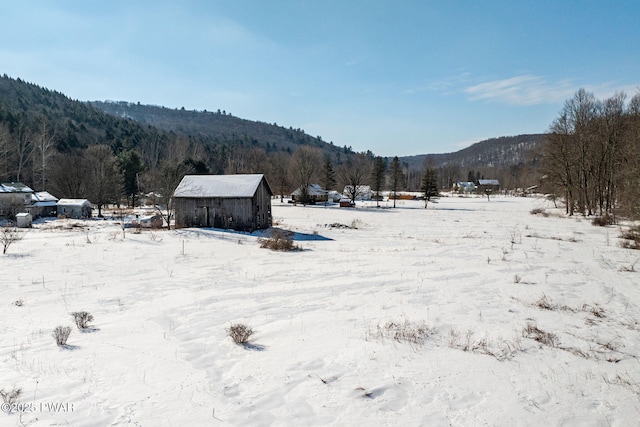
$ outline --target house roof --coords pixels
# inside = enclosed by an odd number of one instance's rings
[[[478,179],[479,185],[500,185],[499,181],[495,179],[480,179],[479,181]]]
[[[45,191],[41,192],[33,193],[31,196],[32,205],[38,207],[50,206],[54,206],[57,204],[58,198]]]
[[[307,194],[313,196],[324,195],[328,194],[327,190],[323,189],[319,184],[310,184],[307,189]],[[292,194],[292,195],[299,196],[302,194],[302,187],[298,187]]]
[[[174,197],[209,197],[220,198],[253,197],[259,185],[264,178],[264,174],[238,174],[236,175],[186,175],[182,180],[174,192]],[[268,192],[272,193],[270,188],[267,183]]]
[[[468,182],[456,182],[456,185],[459,187],[468,188],[472,188],[472,189],[476,187],[475,183],[467,181]]]
[[[20,182],[12,182],[10,183],[0,183],[0,193],[31,193],[35,192],[31,188]]]

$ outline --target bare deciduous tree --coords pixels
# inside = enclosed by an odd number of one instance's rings
[[[364,153],[358,153],[341,166],[339,173],[339,175],[344,184],[344,195],[350,199],[353,204],[357,198],[363,195],[364,188],[371,175],[371,168],[372,168],[370,159]]]
[[[98,216],[102,217],[102,209],[104,205],[115,202],[122,191],[122,178],[116,166],[116,159],[109,148],[105,145],[93,145],[86,149],[83,154],[83,160],[85,165],[87,197],[98,207]]]
[[[302,203],[307,203],[309,200],[309,187],[317,177],[317,172],[322,162],[322,157],[321,152],[318,148],[307,146],[301,146],[293,155],[290,163],[291,173],[296,183],[299,184],[301,191],[300,199]]]
[[[45,190],[47,185],[49,160],[53,154],[53,145],[56,131],[52,124],[50,124],[47,118],[43,116],[41,116],[39,121],[37,134],[35,135],[34,144],[36,160],[34,162],[34,167],[37,179],[37,185],[40,190]]]
[[[577,212],[587,215],[597,214],[615,216],[616,211],[621,209],[631,216],[640,215],[640,204],[637,195],[637,172],[639,164],[637,142],[639,136],[640,114],[640,95],[635,96],[625,108],[626,95],[618,93],[603,101],[597,100],[592,94],[580,89],[565,105],[559,116],[552,124],[544,148],[543,160],[548,183],[553,194],[563,194],[566,205],[566,214],[571,215]]]
[[[22,239],[23,237],[22,233],[17,228],[13,227],[2,226],[0,229],[0,242],[3,246],[3,254],[7,253],[9,247],[14,243]]]

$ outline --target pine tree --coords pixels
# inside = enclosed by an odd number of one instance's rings
[[[374,164],[373,169],[372,178],[374,186],[373,190],[375,191],[376,203],[379,208],[379,202],[381,198],[380,194],[384,183],[384,174],[386,169],[384,160],[381,156],[377,156],[374,160]]]
[[[394,209],[396,206],[397,192],[399,188],[402,175],[401,165],[398,157],[396,156],[392,159],[391,168],[391,190],[393,194],[394,203],[393,205]]]
[[[425,210],[427,207],[427,205],[430,200],[439,196],[437,184],[437,170],[428,166],[423,174],[421,190],[425,199]]]

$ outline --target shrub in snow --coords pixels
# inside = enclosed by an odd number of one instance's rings
[[[597,217],[593,218],[592,223],[592,225],[597,226],[605,226],[610,225],[615,223],[615,220],[613,216],[607,215]]]
[[[54,330],[52,334],[58,346],[65,346],[67,342],[69,336],[72,330],[71,327],[67,326],[57,326]]]
[[[244,324],[238,323],[232,325],[228,328],[225,329],[229,337],[237,344],[247,344],[254,332],[252,328]]]
[[[529,338],[548,346],[552,347],[556,347],[558,344],[558,339],[556,335],[552,333],[544,331],[538,328],[536,324],[532,322],[528,322],[526,327],[523,330],[523,337]]]
[[[267,248],[272,250],[285,251],[290,251],[299,249],[299,247],[294,244],[292,237],[293,233],[284,230],[276,229],[272,229],[269,234],[269,238],[262,238],[258,239],[261,248]]]
[[[547,217],[550,215],[543,209],[539,208],[535,208],[530,211],[530,214],[535,215],[541,214],[542,216]]]
[[[620,245],[624,248],[631,249],[640,249],[640,226],[636,226],[629,229],[630,230],[622,231],[620,237],[626,240]]]
[[[553,310],[556,308],[547,297],[547,296],[543,294],[541,298],[533,305],[537,307],[538,308],[544,310]]]
[[[23,391],[19,388],[13,388],[12,390],[6,391],[3,389],[0,390],[0,396],[2,397],[3,403],[2,409],[4,412],[11,413],[14,405],[16,404]]]
[[[379,339],[392,339],[399,342],[406,342],[412,344],[421,344],[430,335],[434,333],[433,329],[422,323],[415,323],[408,320],[401,322],[390,321],[382,325],[378,324],[375,330],[370,331],[370,336]]]
[[[72,312],[71,314],[78,329],[83,330],[81,329],[85,329],[89,327],[88,323],[94,320],[93,315],[85,311],[81,311],[79,312]]]
[[[0,390],[0,395],[3,399],[3,403],[8,404],[12,404],[16,403],[18,399],[22,392],[23,391],[19,388],[13,388],[13,389],[9,391],[5,391],[4,388]]]

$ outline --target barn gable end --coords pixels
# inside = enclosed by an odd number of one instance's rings
[[[243,175],[188,175],[184,177],[174,192],[175,228],[192,227],[208,227],[249,231],[268,228],[272,225],[271,202],[272,191],[263,174],[245,174]]]

